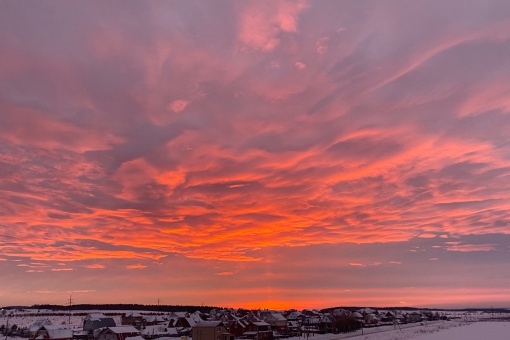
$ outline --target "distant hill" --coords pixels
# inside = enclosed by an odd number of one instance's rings
[[[451,308],[450,309],[446,308],[427,308],[411,307],[407,307],[397,306],[399,307],[367,307],[375,310],[390,310],[413,311],[417,310],[430,311],[447,311],[468,312],[472,313],[475,312],[498,313],[510,313],[510,309],[504,308],[465,308],[461,309]],[[332,312],[336,309],[343,309],[351,311],[362,309],[368,306],[361,307],[351,306],[346,307],[344,306],[342,307],[333,307],[320,310],[324,313]]]

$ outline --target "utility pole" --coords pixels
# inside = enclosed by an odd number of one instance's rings
[[[71,295],[70,295],[68,303],[69,303],[69,309],[68,324],[72,323],[70,322],[71,316],[72,302],[73,304],[72,297]]]
[[[8,315],[7,318],[5,332],[5,337],[6,335],[5,340],[9,339],[8,338],[9,330],[9,319],[10,315]]]

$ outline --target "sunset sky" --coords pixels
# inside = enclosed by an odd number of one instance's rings
[[[506,0],[309,0],[48,1],[3,1],[0,9],[0,306],[48,303],[65,304],[71,294],[76,303],[188,304],[254,308],[317,308],[351,306],[510,307],[510,1]]]

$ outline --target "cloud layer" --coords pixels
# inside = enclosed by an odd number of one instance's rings
[[[504,1],[432,1],[356,2],[286,0],[278,1],[184,1],[140,3],[25,3],[6,1],[0,7],[0,267],[9,272],[9,285],[0,288],[0,296],[13,304],[58,303],[71,291],[82,295],[83,302],[126,302],[149,303],[159,295],[165,303],[267,306],[324,307],[334,304],[396,305],[403,301],[415,305],[508,304],[510,276],[503,274],[510,247],[510,113],[510,61],[510,4]],[[128,278],[133,284],[113,294],[112,289]],[[147,285],[157,296],[142,293]],[[237,290],[236,300],[228,290]]]

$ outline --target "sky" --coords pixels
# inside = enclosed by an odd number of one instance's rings
[[[308,0],[36,1],[3,0],[0,4],[0,305],[66,304],[70,295],[75,303],[128,303],[263,308],[323,308],[339,306],[510,307],[510,2],[506,0],[387,0]]]

